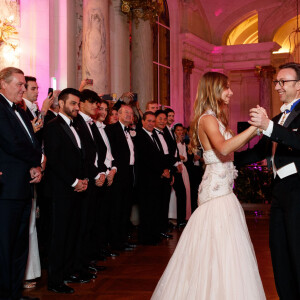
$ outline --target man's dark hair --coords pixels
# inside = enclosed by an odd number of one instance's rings
[[[79,90],[72,88],[65,88],[67,89],[63,89],[60,93],[58,97],[58,101],[60,100],[64,101],[65,104],[66,102],[66,101],[68,98],[70,94],[75,96],[79,97],[80,100],[81,96],[81,92],[80,94]]]
[[[143,115],[143,118],[141,118],[145,121],[147,116],[150,115],[156,116],[155,115],[154,113],[150,111],[146,111]]]
[[[300,64],[292,62],[288,62],[290,63],[286,63],[279,66],[279,68],[280,70],[289,68],[293,69],[296,72],[297,78],[295,79],[300,80]]]
[[[177,127],[181,127],[184,128],[184,126],[180,123],[176,123],[173,127],[174,132],[175,131]]]
[[[169,108],[167,108],[164,110],[167,114],[167,116],[170,112],[175,113],[173,109]]]
[[[167,112],[164,110],[157,110],[155,113],[155,117],[158,117],[158,115],[163,114],[167,117],[168,117]]]
[[[82,102],[89,101],[91,103],[100,102],[100,98],[97,93],[89,89],[85,89],[81,92],[81,96],[80,101]]]
[[[28,83],[29,81],[33,81],[36,82],[36,78],[32,76],[25,76],[25,82],[26,80],[25,86],[26,90],[28,87]]]
[[[100,100],[99,102],[98,102],[100,106],[102,103],[103,103],[107,105],[108,109],[109,108],[109,104],[108,101],[105,100],[100,98],[99,96]]]

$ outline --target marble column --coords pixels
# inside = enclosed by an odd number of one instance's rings
[[[188,59],[183,58],[182,60],[183,68],[183,93],[184,113],[184,126],[188,126],[190,125],[191,111],[191,102],[190,83],[190,76],[194,67],[194,62]]]
[[[152,35],[152,31],[149,20],[145,21],[140,18],[137,26],[133,20],[132,27],[132,52],[131,56],[132,64],[132,92],[138,93],[138,100],[140,104],[141,109],[145,111],[146,104],[148,101],[152,101],[153,97],[153,52]]]
[[[98,93],[110,93],[110,73],[109,28],[109,0],[83,0],[83,41],[82,64],[82,78],[88,78],[93,79],[93,85],[92,89]]]
[[[127,16],[121,12],[120,0],[112,0],[111,2],[109,15],[111,20],[109,21],[110,27],[110,57],[111,79],[111,89],[112,93],[116,93],[119,98],[123,92],[127,92],[130,91],[130,44],[129,37],[130,39],[129,24],[127,21]]]
[[[259,77],[259,105],[265,108],[269,117],[271,117],[272,107],[272,84],[273,76],[276,72],[275,68],[272,66],[262,66],[257,69],[257,73]]]

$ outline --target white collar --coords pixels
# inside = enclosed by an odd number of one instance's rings
[[[97,121],[96,120],[96,124],[98,128],[105,128],[106,126],[103,122]]]
[[[36,111],[38,108],[36,104],[24,98],[23,98],[25,102],[26,105],[30,111]]]
[[[67,117],[67,116],[60,112],[58,114],[63,118],[66,123],[70,126],[71,120],[71,119]]]
[[[284,110],[290,110],[292,105],[297,101],[300,99],[298,97],[296,100],[295,98],[292,102],[288,103],[284,103],[280,108],[280,110],[282,113],[286,111]]]
[[[80,111],[79,112],[79,113],[83,118],[85,121],[85,122],[91,124],[89,123],[93,123],[93,119],[91,117]]]

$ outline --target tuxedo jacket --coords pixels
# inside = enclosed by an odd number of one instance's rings
[[[162,150],[158,148],[163,149],[157,136],[155,137],[158,147],[149,135],[144,129],[140,129],[137,133],[135,141],[136,151],[136,155],[137,163],[136,161],[137,169],[137,183],[140,185],[147,185],[151,187],[154,183],[161,183],[161,176],[164,170],[169,168],[168,163]],[[156,134],[154,131],[153,133],[154,137]]]
[[[172,167],[176,162],[180,162],[179,152],[177,147],[177,143],[174,135],[173,133],[173,137],[170,132],[166,126],[163,131],[164,133],[164,137],[168,147],[170,158],[170,163]],[[173,172],[174,172],[178,171],[174,169],[174,166],[173,168]],[[176,154],[176,150],[177,150],[177,154]],[[175,157],[175,153],[176,155]]]
[[[117,168],[117,173],[122,173],[123,169],[127,170],[129,165],[130,165],[130,149],[123,129],[119,121],[115,123],[106,126],[106,132],[110,143],[112,154],[114,158],[114,164]]]
[[[51,185],[53,193],[66,194],[73,193],[74,188],[72,186],[76,179],[82,179],[86,178],[86,171],[84,163],[85,152],[84,151],[84,145],[81,141],[81,150],[78,146],[75,136],[69,126],[59,114],[58,116],[48,123],[45,129],[44,140],[44,151],[47,158],[47,164],[46,169],[48,182],[47,185]],[[79,137],[82,141],[82,133],[78,132]]]
[[[237,166],[248,164],[259,161],[272,156],[272,142],[278,142],[274,158],[276,167],[278,169],[290,163],[294,162],[296,166],[299,174],[300,172],[300,105],[299,103],[289,115],[286,120],[283,126],[279,125],[278,122],[282,114],[280,114],[273,118],[274,124],[273,131],[270,138],[264,135],[261,140],[251,149],[244,151],[235,153],[235,162]]]
[[[78,115],[74,120],[74,125],[77,131],[81,133],[81,140],[82,146],[85,150],[85,160],[86,168],[88,173],[88,177],[90,180],[94,180],[94,179],[99,173],[98,167],[95,166],[96,154],[98,150],[97,147],[94,136],[93,138],[88,127],[89,126],[84,119],[79,113]]]
[[[15,112],[5,98],[0,93],[0,170],[4,174],[0,176],[0,199],[27,199],[32,197],[32,191],[30,183],[31,178],[29,172],[31,168],[40,166],[41,162],[41,147],[34,134],[30,120],[24,110],[18,108],[18,111],[22,118],[31,136],[31,139]]]
[[[44,118],[44,127],[52,120],[56,117],[56,115],[53,111],[49,110],[48,109],[47,113]]]

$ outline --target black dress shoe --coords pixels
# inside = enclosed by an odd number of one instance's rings
[[[22,296],[24,297],[19,298],[19,300],[39,300],[41,299],[36,297],[32,298],[34,297]]]
[[[104,250],[100,253],[103,255],[107,257],[115,257],[119,256],[119,253],[110,251],[108,250]]]
[[[48,290],[51,291],[58,293],[60,293],[69,294],[74,293],[74,289],[64,284],[59,284],[61,285],[48,285]]]
[[[88,266],[89,271],[97,273],[98,271],[102,271],[106,270],[106,267],[104,266],[93,265],[89,265],[89,268]]]
[[[78,275],[82,278],[89,279],[89,280],[96,279],[97,277],[97,275],[95,274],[93,274],[87,271],[83,272],[82,272]]]
[[[186,226],[187,223],[186,222],[182,222],[178,224],[177,227],[181,228]]]
[[[167,238],[172,239],[173,237],[173,235],[165,233],[160,233],[160,234],[163,238]]]
[[[123,245],[126,247],[132,248],[136,248],[138,246],[136,244],[126,243]]]
[[[70,276],[63,281],[66,283],[86,283],[90,282],[90,279],[87,278],[79,275],[72,275]]]

